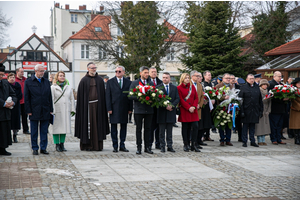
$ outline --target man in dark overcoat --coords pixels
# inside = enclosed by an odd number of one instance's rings
[[[167,140],[167,151],[174,152],[176,151],[172,148],[173,143],[172,138],[172,133],[173,125],[176,121],[176,107],[180,100],[178,92],[177,87],[170,83],[170,75],[168,72],[164,72],[162,77],[163,79],[163,83],[157,86],[157,88],[162,90],[163,91],[165,95],[167,95],[171,98],[170,102],[172,106],[163,107],[159,107],[157,110],[157,122],[159,125],[159,130],[160,142],[161,152],[165,152],[165,150],[166,142]]]
[[[75,136],[80,139],[80,149],[88,151],[99,151],[103,150],[103,142],[106,138],[109,133],[109,128],[107,110],[106,106],[105,89],[104,82],[102,78],[96,73],[97,69],[96,65],[92,62],[87,64],[87,68],[88,72],[81,80],[78,86],[77,101],[76,107],[75,126]]]
[[[160,149],[160,140],[159,127],[157,121],[157,109],[154,109],[154,112],[152,120],[150,136],[149,147],[151,149],[155,137],[155,147],[156,149]],[[158,85],[162,84],[162,82],[157,76],[157,69],[154,67],[150,67],[149,70],[149,74],[148,81],[152,81],[154,86],[156,87]]]
[[[139,101],[137,97],[133,96],[128,97],[130,100],[134,100],[134,117],[136,124],[136,139],[137,149],[136,154],[141,154],[142,142],[142,126],[144,121],[144,152],[151,154],[153,154],[153,152],[150,148],[149,141],[151,128],[151,124],[154,111],[154,109],[150,106],[152,105],[143,104]],[[148,81],[149,72],[149,68],[144,66],[143,66],[139,68],[140,74],[140,78],[139,78],[131,83],[130,90],[141,84],[144,86],[147,85],[154,86],[152,81]]]
[[[118,152],[118,134],[117,125],[119,122],[121,127],[120,132],[120,143],[119,150],[124,152],[128,152],[125,146],[126,135],[127,133],[128,114],[132,113],[133,106],[132,101],[128,99],[128,92],[131,84],[130,80],[124,77],[125,72],[125,68],[122,66],[118,66],[115,71],[116,75],[111,79],[107,81],[106,90],[106,102],[107,110],[110,116],[111,130],[111,136],[113,144],[113,148],[114,148],[113,152]]]
[[[255,136],[254,138],[255,130],[255,124],[259,122],[259,118],[262,117],[263,111],[263,104],[261,95],[259,87],[254,81],[255,80],[253,75],[248,73],[246,81],[247,83],[241,87],[240,94],[239,92],[239,97],[243,98],[243,102],[241,106],[241,122],[243,123],[242,134],[243,147],[247,147],[248,133],[248,129],[249,131],[249,135],[251,143],[251,146],[258,147],[258,146],[255,142]]]
[[[269,115],[270,124],[271,132],[270,137],[272,144],[276,145],[281,144],[287,144],[281,141],[281,131],[283,126],[284,116],[286,112],[286,106],[285,101],[289,100],[287,99],[282,99],[272,98],[271,101],[271,112]],[[269,83],[270,85],[268,89],[269,90],[273,89],[276,85],[282,85],[281,80],[282,76],[281,72],[277,71],[275,71],[273,77],[273,78]]]
[[[38,134],[38,128],[40,128],[40,153],[49,154],[47,150],[46,150],[48,142],[47,131],[48,133],[48,126],[50,118],[50,112],[52,115],[53,109],[52,98],[50,86],[50,82],[45,78],[43,77],[45,70],[43,65],[39,64],[35,66],[35,75],[33,75],[25,81],[24,92],[25,106],[25,110],[28,115],[30,120],[31,136],[31,144],[33,152],[33,155],[38,155],[38,151],[39,147],[37,142]]]
[[[1,62],[0,64],[0,155],[4,155],[7,156],[11,155],[11,153],[6,151],[6,147],[7,149],[9,145],[12,145],[11,130],[11,111],[10,107],[14,106],[17,101],[17,99],[16,95],[14,91],[7,81],[8,80],[3,80],[3,78],[5,74],[5,68]],[[7,101],[8,97],[12,97],[12,102]]]

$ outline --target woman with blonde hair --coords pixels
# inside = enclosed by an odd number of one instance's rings
[[[193,86],[191,82],[190,75],[187,73],[183,73],[181,76],[179,85],[178,88],[177,86],[180,99],[180,104],[179,102],[180,110],[180,114],[178,120],[178,121],[182,123],[182,136],[184,144],[184,151],[188,152],[189,150],[190,132],[192,135],[192,143],[191,150],[196,152],[200,152],[200,151],[197,147],[198,122],[199,121],[198,112],[197,114],[198,97],[196,89]],[[192,128],[192,133],[191,131]]]
[[[50,131],[53,135],[54,144],[56,144],[56,150],[59,152],[66,151],[64,146],[65,138],[67,133],[71,133],[71,118],[75,113],[75,105],[74,100],[73,91],[68,82],[65,78],[65,73],[62,71],[60,71],[55,74],[51,88],[52,97],[53,103],[53,114],[55,115],[53,123],[50,127]]]

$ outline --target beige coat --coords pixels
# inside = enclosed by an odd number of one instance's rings
[[[53,112],[55,116],[54,122],[53,125],[50,125],[50,133],[55,134],[61,134],[72,133],[71,130],[71,111],[75,112],[75,108],[74,97],[72,88],[68,85],[65,85],[63,90],[62,91],[61,87],[54,83],[51,87],[52,98],[53,102]],[[65,91],[62,97],[56,102],[57,99],[62,95],[63,91]]]
[[[265,99],[267,100],[263,100],[263,106],[264,108],[263,113],[263,117],[259,119],[259,123],[255,125],[255,136],[267,135],[270,134],[271,130],[270,132],[269,114],[271,110],[271,99]],[[265,90],[260,87],[261,95],[262,95],[262,99],[268,94],[268,90],[267,89]]]
[[[202,114],[201,110],[204,102],[204,97],[202,85],[199,83],[197,83],[197,87],[198,101],[199,109],[197,110],[199,118],[200,121],[201,118],[201,112]]]
[[[290,117],[289,122],[289,129],[300,129],[300,97],[296,97],[298,98],[292,100],[291,103]]]

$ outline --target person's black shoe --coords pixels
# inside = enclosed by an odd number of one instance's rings
[[[143,151],[146,153],[153,154],[153,150],[152,152],[149,148],[147,148]]]
[[[116,153],[118,152],[118,149],[116,148],[114,148],[113,152]]]
[[[11,153],[6,151],[6,149],[1,149],[0,154],[1,155],[6,156],[10,156],[11,154]]]
[[[167,152],[165,150],[165,148],[161,148],[161,152],[163,153]]]
[[[137,148],[136,154],[140,155],[141,153],[141,148]]]
[[[255,143],[251,143],[250,145],[255,147],[259,147],[260,146]]]
[[[202,147],[198,144],[196,144],[196,147],[199,149],[203,149],[203,147]]]
[[[62,152],[61,145],[60,144],[56,144],[56,151],[61,152]]]
[[[287,140],[286,139],[282,134],[281,139]]]
[[[201,152],[197,147],[196,143],[192,143],[194,144],[191,146],[191,151],[200,152]]]
[[[32,134],[30,132],[26,131],[24,132],[22,133],[24,134]]]
[[[130,119],[129,122],[129,123],[133,123]]]
[[[156,145],[155,148],[156,149],[161,149],[160,145]]]
[[[47,155],[50,153],[46,151],[48,150],[40,150],[40,153]]]
[[[64,143],[60,143],[61,149],[63,151],[67,151],[64,146]]]
[[[173,127],[177,127],[179,126],[175,123],[174,122]]]
[[[14,143],[18,143],[17,136],[16,134],[13,134],[13,139]]]
[[[202,140],[199,144],[199,145],[206,146],[207,146],[207,144],[202,142]]]
[[[247,143],[243,143],[242,147],[243,145],[243,147],[247,147]]]
[[[189,150],[188,145],[184,145],[183,149],[185,152],[189,152]]]
[[[170,149],[168,146],[167,151],[173,152],[174,154],[175,150],[171,147]]]
[[[120,146],[119,151],[125,152],[129,152],[128,148],[127,150],[126,147],[123,147],[121,148]]]
[[[33,150],[33,155],[38,155],[38,150]]]

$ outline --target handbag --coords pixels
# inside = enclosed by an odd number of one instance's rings
[[[180,115],[181,114],[180,110],[180,106],[178,104],[176,107],[176,115]]]

